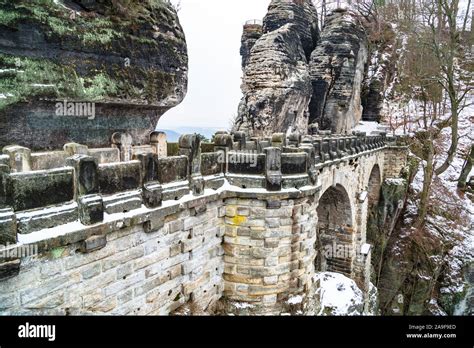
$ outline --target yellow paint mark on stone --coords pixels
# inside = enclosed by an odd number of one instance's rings
[[[236,216],[232,218],[232,220],[233,224],[239,226],[247,221],[247,217],[245,216],[240,215],[236,215]]]

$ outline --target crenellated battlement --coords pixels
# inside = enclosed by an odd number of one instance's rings
[[[223,297],[233,302],[258,303],[251,313],[282,312],[280,297],[309,292],[317,256],[316,237],[319,228],[322,247],[326,248],[336,242],[355,254],[339,262],[332,259],[320,264],[328,270],[342,268],[348,276],[366,281],[364,273],[370,263],[370,253],[366,246],[365,227],[368,203],[366,197],[377,196],[367,193],[384,178],[397,177],[404,165],[405,148],[396,146],[396,140],[382,133],[371,137],[361,132],[348,137],[315,131],[313,135],[277,134],[267,138],[248,138],[244,132],[217,132],[210,143],[201,143],[198,135],[182,135],[177,144],[167,143],[164,133],[152,132],[149,144],[133,145],[133,138],[125,133],[115,133],[108,148],[91,149],[81,144],[65,144],[62,151],[36,153],[19,146],[6,146],[0,158],[0,245],[8,245],[7,251],[22,246],[35,246],[41,258],[9,257],[0,260],[0,288],[9,289],[22,280],[22,274],[54,264],[63,270],[68,282],[76,281],[73,265],[91,262],[108,274],[107,268],[118,263],[123,267],[133,267],[139,285],[150,291],[146,298],[157,291],[150,281],[174,274],[177,278],[170,278],[157,288],[172,288],[172,294],[184,297],[178,302],[160,297],[148,304],[140,305],[148,313],[168,314],[189,300],[214,304]],[[9,308],[13,311],[28,308],[48,285],[41,280],[22,289],[25,295]],[[114,309],[84,303],[76,305],[78,313],[126,313],[128,307],[115,304]],[[325,197],[328,193],[344,201],[346,213],[324,211],[333,207]],[[81,287],[70,288],[74,296],[86,296],[89,280],[84,278]],[[117,271],[112,289],[130,284]],[[163,273],[151,270],[142,275],[141,266],[163,268]],[[335,222],[323,220],[318,228],[318,216],[336,216]],[[376,168],[379,177],[376,185],[369,180]],[[63,254],[57,261],[47,256],[59,251]],[[227,311],[239,313],[238,307],[230,307]],[[69,306],[69,299],[57,308]],[[104,302],[109,290],[103,290]]]
[[[325,133],[307,136],[275,134],[270,138],[257,138],[247,139],[243,131],[232,134],[221,132],[214,135],[212,144],[202,144],[196,135],[184,135],[179,139],[178,152],[175,156],[167,156],[168,145],[164,134],[155,132],[150,135],[150,144],[134,146],[132,137],[127,134],[114,133],[110,148],[90,149],[84,145],[72,143],[64,145],[63,151],[45,152],[31,152],[28,148],[17,146],[6,146],[0,158],[2,204],[4,209],[20,215],[25,211],[41,220],[42,208],[57,207],[57,220],[48,218],[48,227],[41,223],[27,224],[20,218],[18,222],[18,232],[24,234],[32,232],[39,228],[52,227],[77,220],[69,205],[74,201],[77,205],[76,211],[82,223],[98,222],[88,216],[93,213],[87,206],[87,198],[94,197],[94,202],[103,202],[105,212],[110,213],[122,212],[140,208],[143,204],[150,208],[160,206],[164,200],[178,200],[191,191],[197,196],[202,195],[205,188],[216,190],[224,185],[226,179],[231,185],[246,189],[264,189],[272,191],[316,185],[319,172],[325,167],[352,160],[369,152],[383,149],[389,141],[385,134],[369,137],[362,133],[351,136],[336,136]],[[9,240],[14,240],[13,230]],[[60,213],[66,204],[65,213]]]

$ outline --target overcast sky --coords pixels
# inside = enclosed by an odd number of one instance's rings
[[[185,33],[187,41],[189,58],[189,82],[187,95],[183,102],[163,115],[158,124],[158,128],[165,129],[183,126],[229,128],[230,118],[236,114],[241,95],[240,87],[242,74],[241,68],[240,45],[243,24],[250,19],[264,19],[270,0],[172,0],[173,3],[180,3],[179,17]],[[467,0],[460,0],[461,8],[465,9]]]
[[[232,116],[236,114],[239,101],[241,97],[240,85],[242,73],[241,69],[240,46],[243,24],[250,19],[261,19],[265,16],[270,0],[181,0],[180,21],[185,33],[188,47],[189,61],[189,78],[188,93],[183,102],[163,115],[158,124],[158,128],[164,129],[180,126],[215,127],[227,129]]]

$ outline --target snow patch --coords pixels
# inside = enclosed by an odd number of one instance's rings
[[[290,297],[287,302],[289,304],[293,305],[302,303],[303,299],[303,296],[299,295],[291,297]]]
[[[376,122],[361,121],[355,128],[354,131],[363,132],[367,133],[367,135],[371,135],[372,133],[383,132],[387,132],[387,127]]]
[[[320,306],[320,312],[316,315],[345,316],[362,315],[364,306],[363,294],[354,281],[341,274],[328,272],[324,272],[322,273],[317,273],[313,278],[314,282],[321,284],[315,294],[319,296]]]
[[[392,178],[390,179],[386,179],[385,183],[389,185],[402,186],[404,186],[406,184],[406,180],[401,178]]]

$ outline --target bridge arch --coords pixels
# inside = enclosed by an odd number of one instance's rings
[[[341,184],[329,187],[320,198],[317,210],[318,220],[318,248],[320,252],[317,261],[316,268],[317,270],[341,273],[351,277],[352,261],[354,253],[353,244],[354,239],[353,216],[353,211],[347,191]]]
[[[366,242],[372,245],[371,260],[370,260],[373,267],[372,272],[378,275],[382,254],[381,245],[383,245],[383,239],[384,237],[379,225],[379,220],[380,218],[378,209],[381,197],[382,177],[379,165],[375,164],[370,175],[367,188],[368,196],[366,226]]]
[[[371,172],[369,179],[367,188],[368,196],[368,201],[369,215],[372,210],[376,208],[380,200],[382,179],[381,172],[379,165],[375,164]]]

